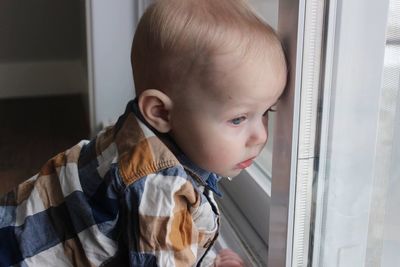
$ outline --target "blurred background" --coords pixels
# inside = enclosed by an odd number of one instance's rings
[[[0,180],[1,184],[0,193],[6,192],[13,186],[35,174],[46,161],[56,154],[76,144],[79,140],[92,138],[103,126],[111,124],[124,111],[126,103],[134,96],[133,81],[130,64],[130,46],[138,18],[145,8],[147,1],[120,0],[117,4],[103,0],[94,1],[76,0],[37,0],[33,1],[11,0],[0,0],[0,7]]]
[[[85,11],[85,2],[77,0],[64,0],[54,1],[44,0],[28,1],[0,0],[0,74],[0,179],[1,183],[0,194],[12,186],[36,173],[41,165],[45,163],[49,158],[71,146],[81,139],[89,137],[90,133],[88,93],[88,74]]]

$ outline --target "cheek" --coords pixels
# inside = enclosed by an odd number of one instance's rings
[[[203,143],[202,149],[202,153],[208,164],[206,165],[218,166],[231,164],[237,160],[241,151],[234,140],[225,140],[216,138],[206,143]]]
[[[180,141],[177,145],[182,145],[181,148],[188,157],[202,168],[216,172],[228,167],[229,169],[234,164],[236,164],[242,157],[244,147],[241,135],[230,133],[224,128],[216,124],[215,125],[208,123],[206,128],[200,119],[197,120],[191,120],[193,123],[183,128],[186,130],[179,131],[180,135],[174,137],[179,137]]]

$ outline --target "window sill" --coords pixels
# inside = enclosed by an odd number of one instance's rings
[[[229,248],[239,254],[245,263],[245,266],[266,266],[267,262],[267,244],[262,240],[254,229],[233,202],[230,197],[225,194],[223,202],[218,200],[221,212],[221,227],[220,234],[214,246],[215,250],[218,251],[224,248]]]
[[[237,177],[230,181],[225,179],[219,184],[223,193],[223,198],[218,200],[222,215],[221,222],[221,234],[216,245],[217,250],[228,247],[237,252],[245,261],[248,266],[266,266],[267,261],[267,257],[269,222],[269,212],[271,185],[271,180],[263,171],[256,166],[254,166],[245,170]]]

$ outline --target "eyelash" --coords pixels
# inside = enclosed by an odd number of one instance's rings
[[[245,116],[241,116],[230,120],[229,123],[230,123],[235,126],[239,126],[242,122],[246,120],[248,118]],[[269,115],[267,114],[270,112],[274,112],[278,111],[274,108],[276,107],[272,107],[268,109],[264,112],[263,116]]]
[[[245,116],[241,116],[230,120],[231,121],[229,121],[232,125],[237,126],[239,125],[244,121],[248,118]]]

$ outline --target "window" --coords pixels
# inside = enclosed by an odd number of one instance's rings
[[[400,218],[398,210],[400,202],[400,170],[399,166],[400,154],[400,0],[375,1],[356,1],[349,5],[347,1],[338,1],[338,11],[342,15],[336,19],[336,39],[332,56],[332,81],[328,85],[331,89],[330,97],[325,99],[325,129],[322,133],[322,167],[319,176],[319,196],[316,201],[317,209],[313,266],[380,266],[384,267],[395,266],[400,262]],[[357,8],[363,4],[362,12]],[[367,33],[361,29],[368,29]]]
[[[398,252],[400,247],[399,229],[400,221],[397,210],[400,202],[399,193],[400,124],[399,63],[399,0],[372,1],[356,0],[351,2],[342,0],[326,1],[299,1],[298,11],[293,5],[295,1],[280,1],[280,17],[286,15],[280,30],[294,47],[290,47],[291,79],[289,86],[292,101],[287,102],[287,108],[293,108],[292,135],[285,139],[292,149],[287,151],[290,158],[280,158],[279,150],[274,150],[273,180],[272,185],[270,237],[276,242],[270,242],[268,262],[271,266],[393,266],[400,260]],[[291,161],[289,171],[275,177],[278,160]],[[281,112],[276,119],[278,128],[282,121]],[[299,24],[291,24],[292,16]],[[293,35],[285,35],[292,30]],[[285,148],[278,143],[279,149]],[[314,109],[318,112],[308,112]]]

